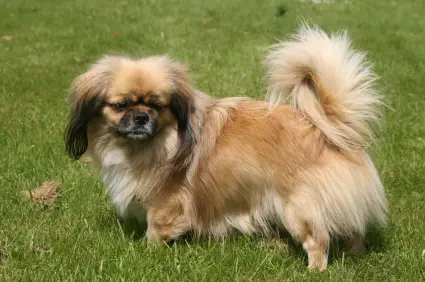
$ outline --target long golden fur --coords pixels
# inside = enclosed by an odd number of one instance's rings
[[[187,231],[193,231],[195,235],[223,236],[233,228],[249,234],[258,231],[269,232],[271,224],[277,224],[287,229],[294,238],[302,243],[308,255],[309,268],[326,269],[329,243],[332,237],[343,237],[353,253],[363,249],[362,238],[370,224],[385,224],[387,203],[378,174],[366,150],[373,140],[372,123],[378,122],[381,99],[372,86],[375,77],[360,53],[352,50],[345,34],[329,36],[317,28],[303,27],[293,39],[274,45],[266,59],[269,78],[269,89],[266,101],[255,101],[245,98],[215,99],[195,89],[191,83],[183,66],[164,56],[150,57],[138,60],[121,57],[105,56],[74,81],[70,93],[72,112],[66,135],[67,150],[76,160],[88,150],[99,168],[101,177],[121,217],[134,216],[148,222],[147,237],[150,242],[161,243],[177,237]],[[291,104],[282,104],[286,98],[291,98]]]

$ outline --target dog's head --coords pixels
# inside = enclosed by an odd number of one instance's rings
[[[94,120],[109,128],[118,137],[141,142],[152,139],[160,132],[167,127],[177,125],[180,147],[174,159],[184,158],[195,142],[190,120],[193,104],[192,87],[184,67],[165,56],[158,56],[137,60],[132,60],[124,57],[108,56],[98,61],[85,73],[79,76],[74,82],[70,90],[71,110],[70,120],[65,133],[65,139],[67,152],[76,159],[86,152],[88,145],[88,132],[89,123]]]

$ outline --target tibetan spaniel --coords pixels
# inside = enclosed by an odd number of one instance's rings
[[[66,131],[66,150],[75,159],[88,152],[99,168],[100,176],[120,217],[134,217],[149,224],[146,233],[148,242],[161,244],[190,230],[196,236],[223,236],[233,229],[246,233],[267,232],[277,225],[288,231],[294,239],[301,243],[308,255],[309,268],[326,269],[330,239],[341,238],[346,242],[348,251],[357,252],[363,250],[363,238],[368,227],[386,224],[387,202],[378,173],[367,150],[374,141],[374,125],[379,124],[382,101],[373,84],[376,77],[360,52],[353,50],[345,33],[328,35],[316,27],[304,26],[290,39],[272,46],[265,60],[268,74],[268,92],[265,101],[256,101],[239,97],[216,99],[195,89],[182,65],[165,56],[155,56],[134,60],[126,57],[105,56],[74,81],[70,91],[71,115]]]

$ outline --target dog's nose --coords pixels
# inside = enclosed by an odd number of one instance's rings
[[[142,125],[146,124],[149,120],[149,115],[145,112],[133,112],[132,114],[132,118],[135,124],[136,123],[138,125]]]

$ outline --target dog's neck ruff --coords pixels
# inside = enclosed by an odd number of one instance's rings
[[[120,216],[125,218],[129,216],[128,211],[132,202],[136,201],[142,203],[148,200],[153,191],[162,178],[158,164],[161,163],[160,159],[165,159],[171,149],[172,139],[176,139],[176,131],[166,133],[153,142],[145,142],[139,145],[135,142],[133,147],[117,143],[116,136],[111,136],[107,134],[97,140],[96,144],[92,147],[92,155],[98,162],[102,181],[106,187],[111,200]]]

